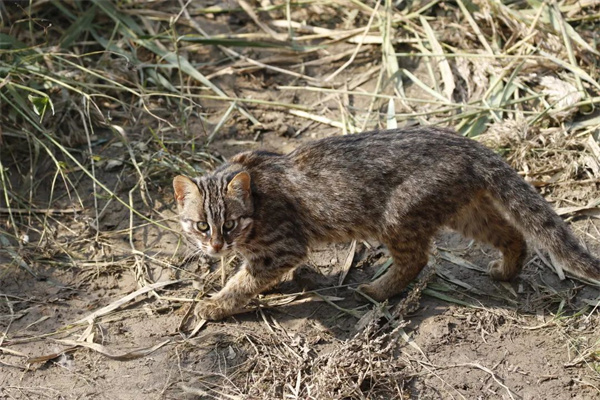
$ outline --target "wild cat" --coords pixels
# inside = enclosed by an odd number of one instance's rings
[[[198,303],[195,313],[206,320],[221,319],[247,304],[254,296],[278,282],[282,276],[304,261],[311,246],[319,242],[337,242],[355,239],[374,239],[386,245],[395,262],[386,273],[374,281],[358,286],[360,291],[376,300],[381,301],[402,291],[426,265],[432,237],[444,226],[493,246],[502,252],[502,259],[489,263],[489,274],[496,280],[511,280],[520,272],[527,254],[526,238],[534,241],[549,252],[553,260],[572,274],[594,280],[600,280],[600,261],[583,248],[568,227],[547,202],[498,155],[475,141],[440,128],[424,127],[371,132],[323,139],[303,145],[287,155],[258,151],[245,152],[237,155],[211,173],[198,178],[175,177],[173,183],[181,224],[191,243],[210,256],[218,257],[233,251],[244,257],[243,265],[218,293]]]

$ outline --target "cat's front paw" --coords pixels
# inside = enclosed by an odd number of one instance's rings
[[[229,314],[216,300],[205,299],[198,302],[195,308],[194,312],[197,317],[207,320],[219,320],[223,318]]]

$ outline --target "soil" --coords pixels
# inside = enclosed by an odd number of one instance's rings
[[[356,298],[352,288],[371,278],[389,258],[377,243],[358,243],[347,278],[338,284],[351,244],[325,246],[315,250],[308,263],[262,298],[263,303],[278,297],[290,303],[256,309],[216,322],[208,322],[194,332],[197,324],[190,312],[193,298],[220,287],[219,264],[191,258],[179,233],[170,186],[171,171],[158,168],[148,180],[148,206],[137,188],[132,192],[133,206],[167,227],[148,224],[122,204],[103,195],[95,196],[91,181],[83,176],[76,187],[85,207],[81,212],[51,214],[47,221],[42,213],[29,221],[29,238],[14,255],[0,251],[0,399],[103,399],[268,398],[260,393],[274,393],[277,398],[311,398],[308,376],[319,372],[306,366],[317,364],[360,335],[372,310],[382,308]],[[432,259],[433,276],[424,276],[429,288],[413,301],[404,317],[407,325],[388,364],[396,386],[378,394],[342,395],[338,398],[475,399],[596,399],[600,397],[600,314],[591,304],[600,297],[600,290],[573,279],[560,280],[536,253],[516,281],[506,284],[494,282],[485,273],[456,265],[466,261],[484,269],[498,254],[447,231],[438,236]],[[335,134],[340,130],[303,119],[283,109],[247,107],[265,126],[256,128],[237,112],[205,150],[212,158],[199,156],[190,162],[207,169],[238,151],[258,148],[286,152],[306,141]],[[341,103],[357,109],[366,109],[369,103],[363,98],[346,99],[321,93],[277,89],[279,85],[293,85],[293,77],[262,72],[217,76],[212,81],[239,97],[310,104],[321,102],[326,117]],[[97,176],[126,203],[138,177],[125,149],[110,132],[97,131],[96,153],[104,160],[125,160],[114,165],[98,164]],[[206,101],[202,105],[211,125],[191,118],[186,132],[177,132],[176,140],[187,140],[191,134],[201,143],[219,121],[228,104]],[[592,216],[571,215],[571,226],[595,254],[600,254],[600,221]],[[357,63],[340,75],[365,91],[373,91],[377,77],[369,64]],[[74,323],[153,282],[176,282],[138,296],[90,323]],[[158,154],[144,148],[144,128],[131,124],[129,137],[138,160]],[[53,208],[69,209],[77,206],[77,200],[57,184]],[[94,198],[106,210],[95,230]],[[50,192],[39,189],[34,204],[47,204]],[[326,74],[325,66],[315,66],[310,75]],[[139,352],[165,342],[163,346],[141,357]],[[52,237],[41,236],[43,224],[52,229]],[[392,310],[405,296],[389,300]],[[42,187],[54,177],[41,176]],[[420,64],[409,67],[418,75]],[[77,261],[66,256],[78,253]],[[31,272],[16,262],[20,259]],[[76,347],[72,342],[85,337]],[[14,188],[21,178],[14,176]]]

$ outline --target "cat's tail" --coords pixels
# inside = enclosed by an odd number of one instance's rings
[[[506,211],[512,221],[526,237],[535,242],[549,253],[554,265],[576,276],[592,281],[600,286],[600,260],[585,250],[568,226],[545,199],[529,184],[522,179],[514,170],[506,166],[502,172],[491,178],[488,188],[499,206]]]

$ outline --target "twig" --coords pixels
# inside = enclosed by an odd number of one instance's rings
[[[50,208],[44,209],[32,208],[26,209],[28,208],[6,208],[0,207],[0,213],[7,214],[7,213],[26,214],[32,213],[43,214],[71,214],[85,211],[82,209],[78,209],[74,208],[68,209],[58,209]]]

